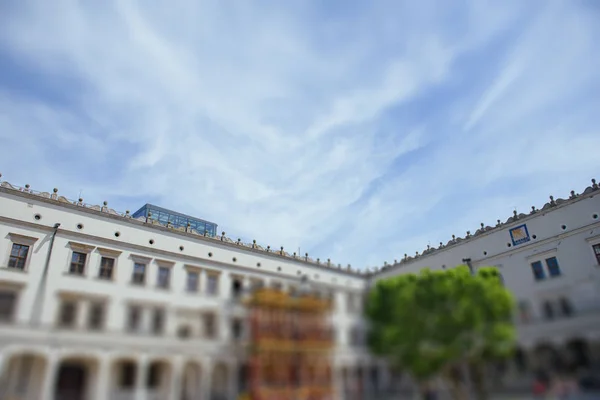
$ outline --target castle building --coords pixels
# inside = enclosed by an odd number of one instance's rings
[[[398,274],[416,272],[423,268],[450,268],[466,262],[473,267],[498,265],[505,282],[519,301],[517,317],[519,351],[503,375],[511,383],[556,359],[588,369],[600,360],[600,194],[596,183],[570,198],[553,200],[528,214],[517,214],[493,227],[483,225],[477,231],[372,271],[354,269],[302,255],[235,240],[216,233],[217,225],[147,204],[137,214],[115,212],[105,202],[101,207],[62,197],[57,190],[42,192],[0,181],[0,398],[16,400],[53,400],[234,399],[247,390],[250,358],[247,351],[250,311],[242,299],[255,288],[271,288],[290,294],[298,290],[307,277],[312,292],[331,303],[326,318],[331,344],[328,368],[335,399],[373,398],[373,393],[387,391],[401,380],[382,361],[369,354],[365,344],[366,322],[361,318],[364,295],[374,281]],[[191,227],[195,220],[204,224]]]

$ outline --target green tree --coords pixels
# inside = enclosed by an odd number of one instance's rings
[[[460,398],[457,369],[469,365],[476,367],[490,360],[510,354],[514,339],[514,329],[511,322],[513,306],[512,295],[503,287],[499,273],[493,268],[483,268],[473,275],[465,265],[453,269],[441,271],[424,270],[417,274],[401,275],[376,282],[367,299],[366,316],[370,324],[369,345],[374,353],[386,357],[392,365],[407,370],[421,386],[436,375],[443,374],[456,386],[455,396]],[[479,396],[485,396],[483,378],[477,375],[473,381]]]

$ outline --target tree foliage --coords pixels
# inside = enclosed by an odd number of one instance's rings
[[[515,334],[512,318],[514,304],[512,296],[502,283],[502,277],[494,267],[480,268],[475,275],[464,265],[456,268],[440,271],[423,270],[418,274],[406,274],[378,281],[369,293],[366,306],[366,314],[370,324],[369,345],[374,353],[385,357],[393,364],[407,370],[419,381],[423,381],[441,372],[446,368],[460,363],[485,361],[509,355],[513,346]]]

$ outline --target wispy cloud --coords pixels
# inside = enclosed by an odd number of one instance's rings
[[[0,130],[2,171],[9,180],[47,189],[55,186],[74,198],[81,188],[87,201],[107,201],[117,209],[132,209],[148,201],[215,221],[229,234],[294,251],[299,247],[317,257],[358,266],[378,265],[477,228],[479,224],[509,216],[514,207],[523,210],[548,198],[582,186],[599,171],[600,71],[598,12],[585,2],[509,1],[500,3],[473,0],[458,7],[431,1],[360,3],[285,2],[275,6],[262,1],[238,3],[211,1],[71,3],[26,1],[0,7]]]

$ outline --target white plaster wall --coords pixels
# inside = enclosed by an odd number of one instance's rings
[[[31,336],[33,340],[47,340],[43,333],[44,329],[55,331],[60,292],[75,292],[84,295],[106,297],[107,305],[105,331],[100,333],[69,331],[61,331],[59,336],[67,342],[87,345],[109,341],[124,346],[135,345],[203,349],[214,354],[227,348],[230,338],[230,317],[244,313],[242,308],[235,305],[231,295],[231,276],[243,276],[247,286],[252,278],[262,279],[267,285],[275,281],[288,285],[298,285],[300,275],[308,275],[315,286],[333,290],[335,294],[335,310],[331,318],[336,330],[340,352],[351,353],[355,351],[346,343],[350,326],[362,323],[357,311],[352,316],[346,311],[346,292],[362,293],[368,283],[363,276],[349,274],[334,268],[317,267],[293,260],[258,252],[208,239],[101,213],[37,198],[31,195],[2,190],[0,194],[0,282],[10,282],[24,285],[20,292],[16,321],[21,327],[12,330],[11,337]],[[128,305],[132,302],[164,307],[167,311],[165,324],[166,336],[157,338],[135,334],[124,334]],[[200,311],[216,311],[220,346],[215,346],[215,341],[197,338],[181,342],[175,337],[178,326],[184,321],[192,327],[196,335],[200,329]],[[43,295],[42,329],[38,332],[29,332],[27,325],[31,320],[33,305],[46,259],[53,227],[56,222],[61,224],[56,237]],[[30,255],[27,272],[6,268],[11,245],[10,233],[38,238]],[[72,250],[70,242],[91,246],[93,250],[89,253],[84,277],[68,274]],[[98,280],[101,255],[98,248],[121,251],[116,260],[113,281]],[[149,258],[145,286],[141,287],[131,284],[134,256]],[[158,260],[173,261],[170,290],[156,288]],[[196,294],[185,291],[187,274],[186,265],[201,268],[199,290]],[[218,271],[220,275],[218,297],[206,294],[206,270]],[[198,310],[194,317],[183,316],[178,310]],[[149,324],[149,314],[145,314],[144,323]],[[43,217],[38,221],[33,218],[37,213]]]
[[[556,300],[562,296],[569,299],[581,316],[549,322],[539,321],[532,325],[519,327],[520,340],[530,343],[545,339],[556,334],[565,339],[576,336],[596,324],[596,335],[600,334],[600,268],[593,252],[592,245],[600,242],[600,219],[592,217],[600,214],[600,192],[596,191],[575,201],[531,215],[458,244],[446,247],[395,267],[388,268],[378,275],[375,280],[397,275],[417,272],[424,268],[439,269],[443,266],[450,268],[463,263],[462,259],[471,258],[474,266],[499,266],[506,285],[514,294],[516,299],[529,302],[535,319],[541,318],[541,304],[545,299]],[[558,258],[562,276],[536,281],[530,267],[531,262],[554,255]],[[512,247],[509,229],[526,223],[531,238],[530,242]]]

